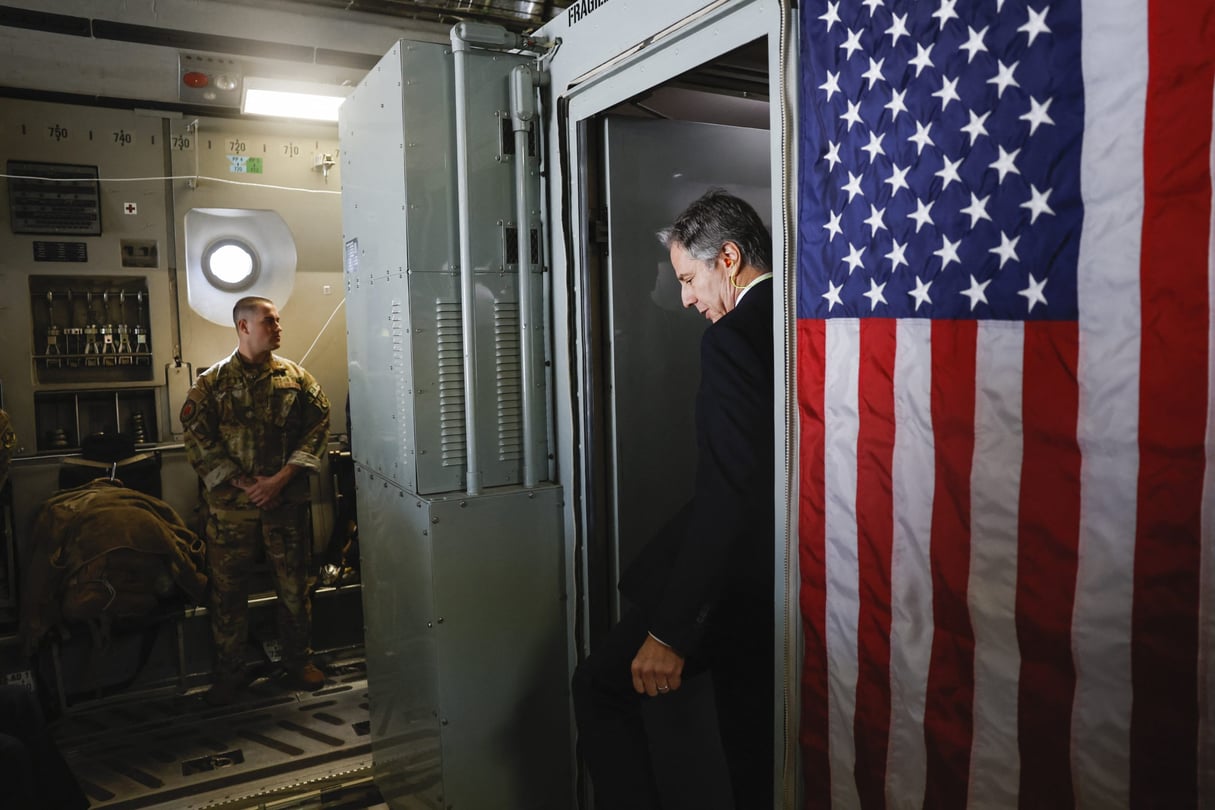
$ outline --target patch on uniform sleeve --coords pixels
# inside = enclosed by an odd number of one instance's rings
[[[313,382],[308,388],[306,392],[309,397],[315,400],[320,393],[321,389],[319,383]]]
[[[198,410],[198,400],[194,391],[191,391],[181,409],[179,417],[180,422],[184,425],[188,425],[192,421]]]

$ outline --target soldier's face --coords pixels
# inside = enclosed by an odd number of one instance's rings
[[[278,348],[281,341],[281,331],[279,313],[274,305],[262,305],[257,315],[252,316],[245,321],[250,351],[256,353],[268,352]]]

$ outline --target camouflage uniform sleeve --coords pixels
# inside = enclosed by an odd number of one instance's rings
[[[199,375],[189,393],[179,415],[184,429],[184,442],[188,459],[202,480],[207,490],[212,490],[239,474],[242,470],[228,455],[220,439],[219,416],[214,398],[211,394],[209,378]]]
[[[320,467],[320,456],[327,444],[329,432],[329,417],[330,405],[318,382],[306,371],[301,369],[302,375],[300,381],[303,403],[303,428],[300,439],[286,462],[316,472]]]
[[[17,443],[16,434],[12,428],[8,414],[0,409],[0,489],[6,482],[11,458]]]

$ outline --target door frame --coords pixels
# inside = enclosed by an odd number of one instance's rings
[[[549,197],[546,204],[552,274],[554,401],[559,478],[567,493],[564,509],[567,586],[571,601],[568,617],[571,670],[588,651],[591,627],[585,585],[589,574],[585,542],[590,512],[588,484],[596,477],[594,392],[584,387],[598,358],[591,333],[582,328],[593,320],[597,290],[587,289],[586,263],[595,250],[595,177],[586,168],[595,163],[595,139],[587,136],[594,118],[610,108],[750,42],[767,38],[769,74],[773,264],[775,269],[774,346],[777,367],[773,418],[778,442],[773,503],[777,529],[774,556],[776,633],[773,641],[776,705],[774,750],[782,752],[774,774],[778,806],[795,806],[798,799],[797,719],[800,715],[801,622],[797,602],[797,473],[798,467],[795,336],[796,126],[796,13],[779,0],[668,0],[656,8],[646,0],[612,0],[592,7],[592,13],[559,17],[536,34],[560,43],[548,60],[550,82],[545,94],[548,122],[546,158]]]

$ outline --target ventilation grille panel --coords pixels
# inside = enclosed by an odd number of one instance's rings
[[[443,467],[460,466],[465,465],[466,447],[466,437],[462,329],[461,311],[459,301],[436,300],[436,330],[439,394],[440,449]]]
[[[496,373],[498,454],[499,461],[516,461],[522,458],[521,363],[518,304],[511,302],[496,303],[494,310],[495,368]]]

